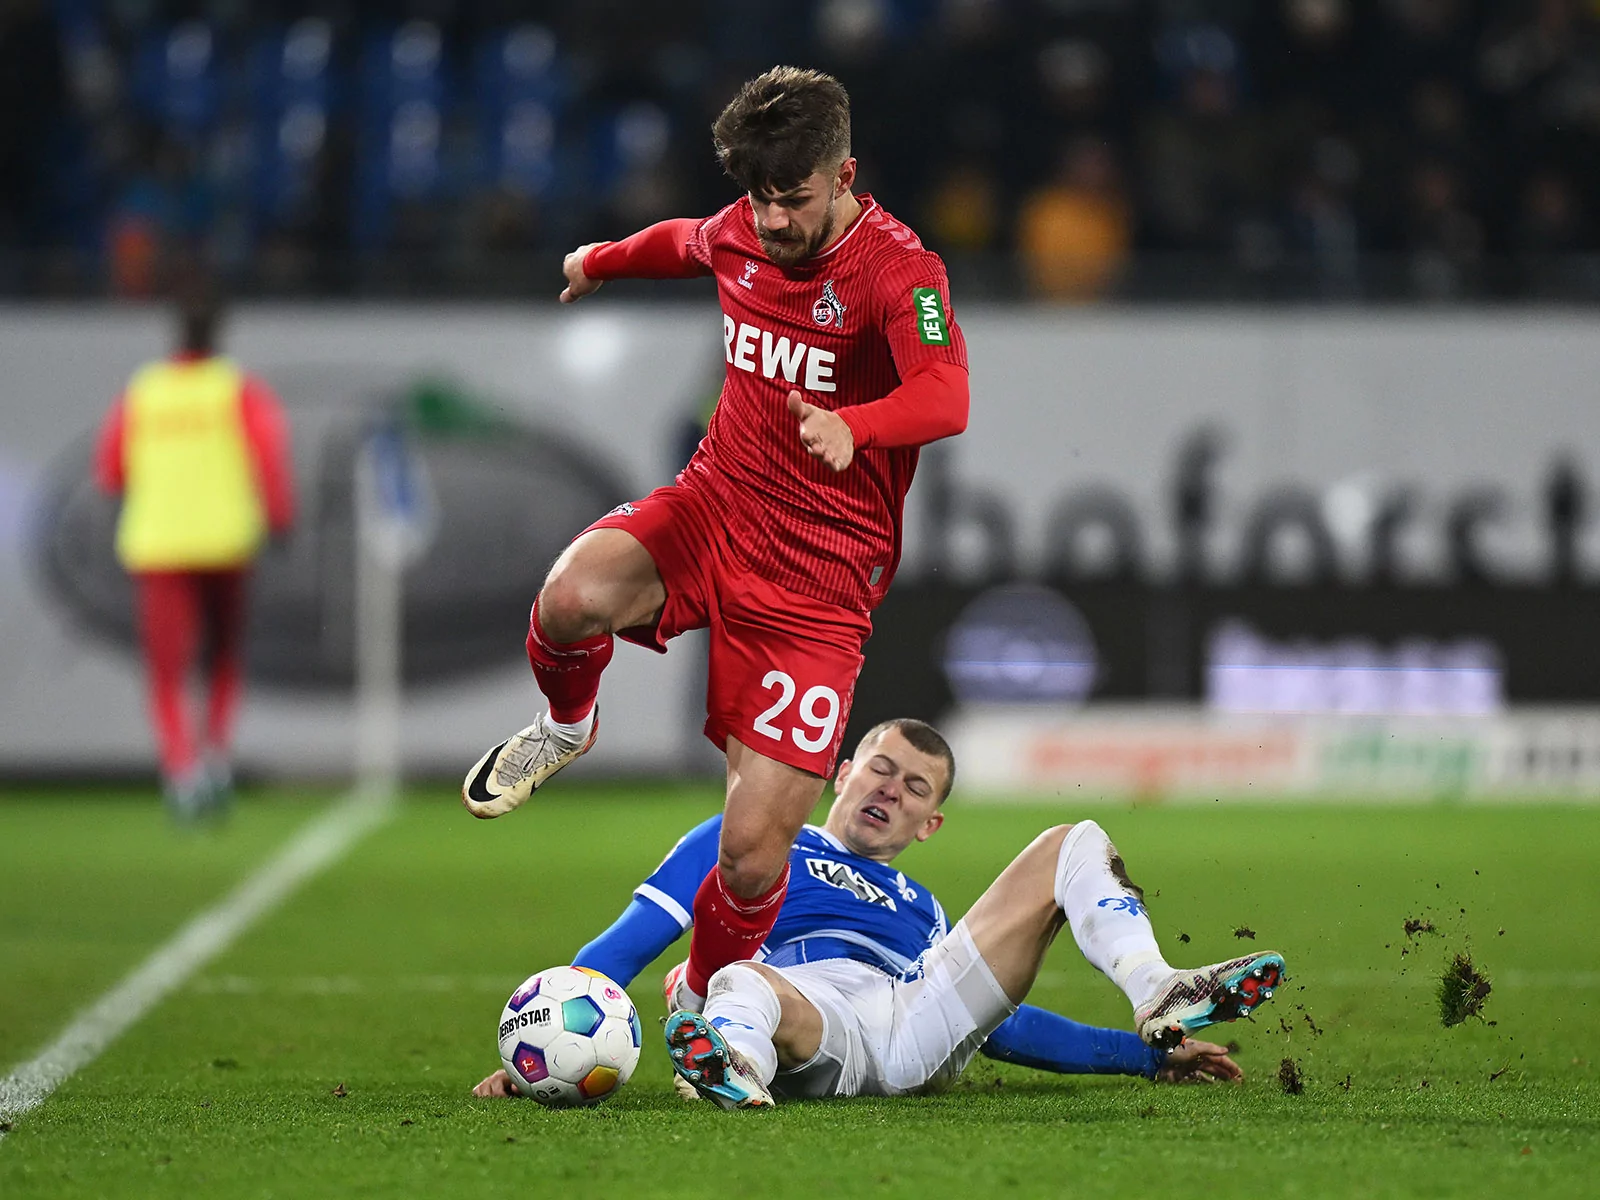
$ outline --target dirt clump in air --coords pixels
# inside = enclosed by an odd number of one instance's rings
[[[1490,979],[1475,967],[1468,952],[1456,953],[1446,966],[1438,984],[1437,993],[1442,1024],[1446,1027],[1458,1025],[1473,1017],[1479,1017],[1492,989]]]
[[[1304,1089],[1304,1083],[1299,1066],[1294,1060],[1285,1057],[1281,1062],[1278,1074],[1278,1082],[1285,1095],[1300,1095]]]

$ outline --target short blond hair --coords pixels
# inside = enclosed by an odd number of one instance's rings
[[[915,749],[938,759],[944,763],[948,774],[939,798],[940,805],[952,791],[955,775],[955,759],[948,741],[931,725],[916,718],[895,718],[880,723],[871,728],[857,744],[855,757],[859,758],[863,748],[889,730],[896,731]]]

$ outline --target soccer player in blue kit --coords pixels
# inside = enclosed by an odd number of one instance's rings
[[[1092,820],[1048,829],[1017,857],[954,927],[929,890],[891,866],[900,851],[938,831],[956,767],[949,746],[931,725],[903,718],[871,729],[838,772],[835,798],[823,827],[805,826],[790,853],[791,884],[773,931],[757,960],[736,962],[714,973],[702,1012],[679,1009],[666,1022],[668,1050],[679,1079],[724,1108],[765,1107],[780,1098],[902,1094],[949,1083],[976,1054],[1062,1073],[1125,1073],[1169,1080],[1239,1080],[1243,1074],[1222,1047],[1188,1037],[1211,1024],[1248,1015],[1284,977],[1283,957],[1269,951],[1192,970],[1175,970],[1161,957],[1139,888],[1130,881],[1114,846]],[[689,927],[693,897],[717,853],[720,815],[691,830],[639,888],[621,917],[574,960],[626,985]],[[1134,1007],[1136,1033],[1089,1027],[1024,1003],[1049,945],[1067,924],[1085,957],[1123,990]],[[511,1094],[508,1076],[497,1071],[474,1090],[480,1096]],[[681,964],[665,980],[669,1008],[681,997]]]

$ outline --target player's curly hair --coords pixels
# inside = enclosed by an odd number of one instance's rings
[[[793,190],[815,171],[833,169],[850,156],[851,129],[848,93],[836,78],[819,71],[780,65],[745,83],[712,126],[716,154],[726,173],[751,194],[779,194]]]
[[[881,722],[870,729],[857,744],[856,757],[860,755],[860,748],[875,740],[888,730],[895,730],[916,750],[942,761],[946,768],[946,777],[939,799],[940,805],[948,797],[953,787],[956,769],[953,751],[945,738],[931,725],[916,718],[896,718]]]

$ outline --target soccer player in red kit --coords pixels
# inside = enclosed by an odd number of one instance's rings
[[[684,630],[710,627],[707,735],[727,755],[727,793],[719,862],[695,896],[689,960],[667,980],[671,1007],[697,1007],[712,972],[754,953],[770,932],[787,886],[787,852],[834,768],[875,607],[892,581],[901,553],[903,503],[922,445],[965,429],[969,399],[965,345],[951,311],[946,271],[940,259],[867,194],[855,195],[848,96],[835,78],[814,71],[778,66],[745,85],[712,126],[719,160],[747,194],[710,218],[666,220],[621,241],[582,246],[565,258],[563,302],[575,302],[609,279],[716,277],[722,309],[726,380],[706,437],[675,483],[612,511],[579,536],[555,563],[532,609],[527,646],[535,677],[550,706],[542,719],[487,752],[467,775],[462,800],[476,816],[508,812],[594,743],[599,680],[618,636],[658,651]]]

